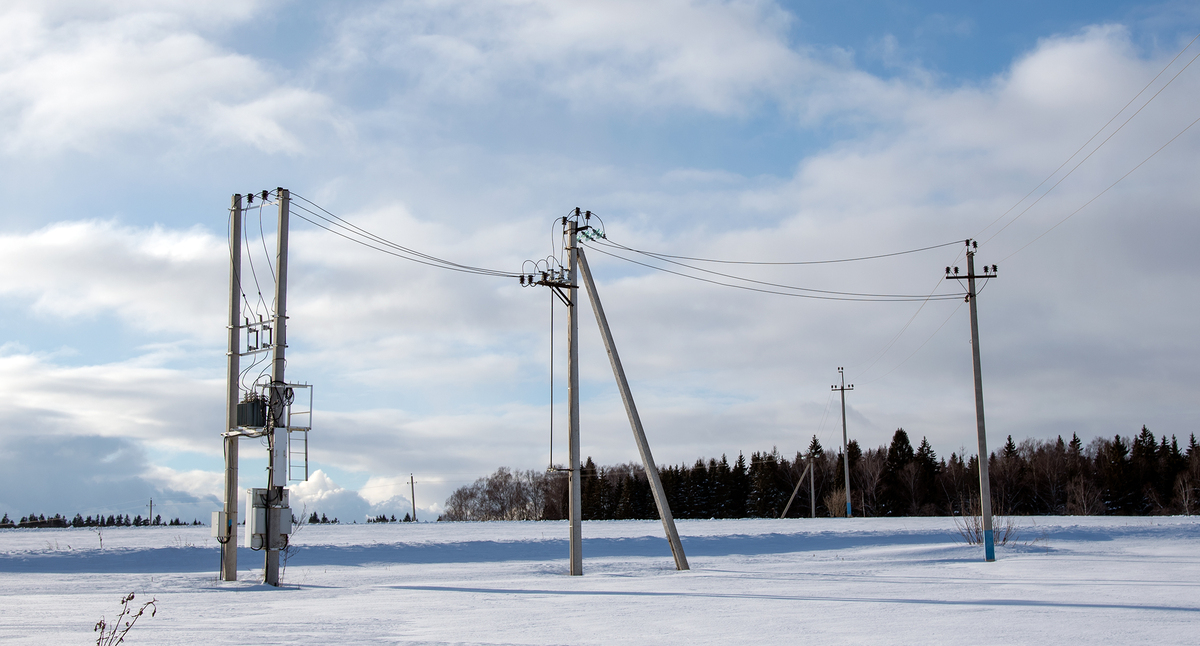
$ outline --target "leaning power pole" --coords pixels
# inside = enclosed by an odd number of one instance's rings
[[[228,331],[226,413],[223,435],[225,465],[224,500],[222,511],[217,517],[213,530],[220,545],[221,557],[220,578],[224,581],[237,581],[237,506],[239,498],[238,469],[239,437],[231,432],[238,426],[237,407],[240,400],[239,379],[240,349],[239,345],[241,305],[240,267],[241,263],[242,195],[236,194],[232,196],[230,212],[230,291]]]
[[[848,390],[852,391],[854,388],[853,384],[846,386],[843,367],[839,367],[838,370],[841,381],[840,386],[836,384],[831,386],[833,390],[840,391],[841,397],[841,408],[843,432],[843,455],[845,486],[846,506],[846,517],[852,517],[852,513],[848,445],[848,439],[846,417],[845,392]]]
[[[576,251],[591,303],[626,411],[660,517],[678,570],[686,570],[690,569],[678,534],[664,489],[655,463],[627,380],[584,253],[581,248]]]
[[[994,538],[990,494],[990,480],[988,466],[989,454],[987,450],[978,327],[976,278],[996,278],[998,267],[993,265],[989,268],[985,264],[983,274],[975,274],[974,259],[978,245],[977,241],[967,239],[966,243],[967,273],[966,277],[968,288],[966,299],[969,304],[976,414],[977,420],[978,455],[981,499],[980,503],[984,534],[985,560],[991,562],[995,560]],[[961,279],[958,267],[946,267],[946,278]]]

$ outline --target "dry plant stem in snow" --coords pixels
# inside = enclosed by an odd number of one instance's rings
[[[138,610],[134,611],[129,606],[130,602],[134,600],[135,594],[131,592],[121,600],[122,610],[114,622],[110,625],[103,617],[95,624],[94,631],[99,633],[96,642],[97,646],[115,646],[123,643],[127,634],[149,607],[151,617],[155,616],[157,610],[156,599],[145,602]]]
[[[967,544],[972,545],[984,544],[984,531],[982,517],[978,515],[954,517],[956,527]],[[1019,528],[1013,519],[1007,517],[993,516],[993,539],[996,544],[1003,545],[1017,540]]]
[[[824,501],[830,517],[846,517],[846,495],[844,489],[835,489],[824,497]]]

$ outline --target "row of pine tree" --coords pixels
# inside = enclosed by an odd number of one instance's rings
[[[65,516],[58,514],[48,517],[43,514],[31,514],[27,516],[22,516],[19,521],[12,521],[6,512],[0,520],[0,528],[10,527],[27,528],[52,527],[110,527],[133,526],[169,526],[200,525],[198,520],[188,523],[177,518],[165,522],[160,515],[156,515],[154,519],[144,518],[139,515],[132,518],[127,515],[105,515],[99,514],[94,518],[90,515],[85,517],[77,513],[74,518],[69,521]]]
[[[1145,427],[1134,437],[1098,438],[1085,445],[1078,438],[1014,442],[1010,435],[1002,448],[989,456],[989,474],[994,513],[1005,515],[1104,515],[1193,514],[1200,505],[1200,451],[1194,435],[1183,449],[1175,436],[1158,438]],[[791,461],[775,450],[735,458],[701,459],[692,465],[661,467],[661,478],[673,514],[679,518],[779,517],[794,491],[797,495],[788,512],[788,517],[810,516],[810,499],[816,498],[816,516],[845,515],[843,454],[823,448],[815,436],[806,452],[798,452]],[[855,440],[848,444],[852,514],[859,516],[961,515],[977,513],[979,496],[978,458],[955,453],[940,459],[925,438],[914,448],[906,431],[896,430],[890,445],[862,451]],[[582,471],[583,519],[657,519],[657,512],[641,465],[597,466],[589,457]],[[566,477],[534,478],[540,490],[541,519],[561,519],[567,515]],[[814,469],[814,497],[809,494],[809,478],[799,479],[810,463]]]

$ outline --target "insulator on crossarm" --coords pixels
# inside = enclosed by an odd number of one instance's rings
[[[248,204],[252,204],[254,199],[254,194],[250,193],[252,194],[247,194],[247,202]]]
[[[267,200],[269,196],[269,191],[265,190],[264,189],[261,193],[261,197],[263,201]]]
[[[525,284],[525,275],[523,274],[519,276],[519,281],[522,286],[526,285]]]
[[[951,269],[948,265],[945,269],[945,273],[950,275]]]
[[[959,272],[959,266],[958,268],[957,266],[953,268],[953,272],[956,276]]]
[[[995,273],[998,271],[998,266],[994,264],[992,266],[992,272]]]
[[[585,212],[585,221],[590,221],[590,218],[592,215],[589,209],[588,211]]]

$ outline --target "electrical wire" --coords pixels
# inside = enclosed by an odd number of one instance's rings
[[[599,246],[586,243],[580,243],[586,248],[630,263],[671,274],[711,284],[763,293],[811,299],[870,302],[907,302],[931,300],[945,300],[961,298],[962,294],[909,295],[897,294],[879,294],[848,292],[799,287],[754,280],[704,269],[671,260],[662,261],[690,269],[722,277],[760,285],[794,291],[781,291],[713,280],[645,263],[605,250]]]
[[[898,364],[886,372],[875,378],[864,381],[860,381],[860,383],[871,383],[876,382],[889,375],[903,365],[920,351],[929,341],[933,339],[961,308],[963,303],[961,301],[959,304],[941,324],[917,348]]]
[[[997,231],[983,241],[985,244],[997,236],[1031,209],[1065,180],[1139,114],[1196,60],[1200,57],[1198,53],[1140,107],[1054,184]],[[986,227],[984,231],[994,225],[1036,191],[1076,156],[1121,114],[1163,74],[1200,36],[1199,33],[1136,95],[1085,143],[1036,187],[1028,193],[1012,207]]]
[[[1098,199],[1134,172],[1198,123],[1200,118],[1197,118],[1151,154],[1107,187],[1045,231],[1001,260],[1000,262],[1004,262],[1026,248],[1039,240]]]
[[[349,222],[299,194],[294,193],[290,195],[314,207],[316,211],[296,202],[292,205],[322,222],[297,214],[301,219],[329,232],[366,247],[400,258],[426,265],[465,273],[510,278],[519,278],[521,273],[465,265],[420,252],[394,242]]]
[[[787,266],[832,264],[871,260],[891,257],[921,252],[957,244],[961,244],[962,240],[954,241],[920,248],[883,254],[849,258],[809,261],[783,261],[779,262],[763,261],[725,260],[683,256],[659,253],[636,249],[610,241],[608,243],[624,250],[656,258],[662,260],[672,259],[724,264],[752,265],[765,266]]]

